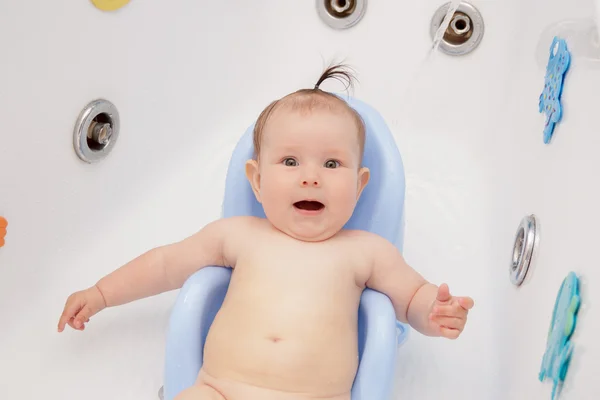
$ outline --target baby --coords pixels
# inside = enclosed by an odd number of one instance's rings
[[[333,65],[324,72],[313,89],[298,90],[272,103],[260,114],[254,130],[255,157],[247,161],[245,171],[257,200],[262,204],[267,219],[246,216],[220,219],[208,224],[194,235],[179,242],[152,249],[101,279],[93,287],[74,293],[68,298],[58,324],[58,331],[62,332],[66,324],[77,330],[83,330],[90,318],[101,310],[182,287],[188,277],[204,266],[216,265],[232,268],[232,278],[225,300],[210,329],[204,348],[204,362],[195,385],[179,394],[175,400],[350,400],[352,384],[358,367],[357,312],[362,291],[368,287],[385,294],[391,299],[398,319],[425,335],[456,339],[464,329],[468,311],[475,304],[471,298],[451,296],[447,285],[436,286],[428,282],[407,264],[395,246],[375,233],[343,229],[369,179],[369,170],[361,166],[365,137],[365,127],[360,116],[340,98],[318,88],[327,78],[343,78],[352,84],[352,76],[340,66]]]

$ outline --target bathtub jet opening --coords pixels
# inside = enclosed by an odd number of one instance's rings
[[[455,34],[459,35],[463,35],[467,33],[470,29],[470,22],[467,16],[457,15],[455,13],[455,16],[452,21],[451,26],[452,29]]]
[[[446,16],[455,9],[450,7],[452,3],[449,2],[439,7],[432,17],[430,24],[430,35],[435,44],[440,44],[436,49],[446,54],[454,56],[458,56],[467,54],[473,51],[478,46],[482,39],[484,32],[484,25],[482,16],[476,8],[470,3],[464,1],[459,4],[451,15],[449,24],[447,26],[443,25]],[[441,39],[439,37],[438,30],[443,26],[446,28]]]
[[[108,144],[112,135],[112,124],[111,126],[112,119],[107,113],[99,113],[91,122],[87,134],[87,144],[91,151],[102,151]]]
[[[513,249],[512,266],[512,271],[516,271],[522,258],[523,246],[525,238],[525,232],[524,228],[520,228],[518,232],[516,237],[515,242]]]
[[[358,24],[365,14],[368,0],[315,0],[318,16],[325,24],[334,29],[348,29]]]
[[[455,31],[460,31],[464,30],[467,26],[466,21],[462,19],[455,19],[454,22],[454,27]]]
[[[326,9],[329,14],[336,18],[346,18],[353,14],[356,9],[356,0],[324,0]]]
[[[532,214],[527,216],[522,219],[515,235],[509,271],[510,279],[513,284],[519,287],[524,281],[528,272],[530,264],[532,260],[535,245],[538,237],[536,216]]]
[[[473,31],[471,21],[469,17],[464,13],[457,11],[452,18],[450,24],[445,32],[443,37],[443,41],[451,45],[458,46],[465,44],[473,35]],[[441,23],[443,20],[439,22]]]
[[[119,136],[120,120],[119,113],[115,105],[105,99],[95,99],[87,104],[81,111],[76,120],[73,132],[73,146],[77,156],[83,161],[89,163],[93,163],[101,161],[111,152],[115,145]]]

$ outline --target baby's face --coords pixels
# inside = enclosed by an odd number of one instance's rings
[[[357,201],[369,178],[369,170],[360,166],[361,153],[357,128],[351,116],[342,111],[334,112],[317,109],[303,115],[296,111],[280,109],[271,117],[263,132],[259,161],[250,160],[247,165],[247,174],[259,202],[261,202],[267,218],[276,228],[297,239],[308,241],[324,240],[336,234],[351,217]]]

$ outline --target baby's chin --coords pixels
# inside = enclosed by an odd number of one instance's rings
[[[280,226],[273,224],[277,229],[295,239],[306,242],[320,242],[329,239],[337,234],[342,228],[330,227],[325,226],[321,227],[310,226],[292,225],[288,225]]]

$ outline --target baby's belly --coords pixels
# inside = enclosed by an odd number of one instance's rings
[[[257,386],[285,392],[308,394],[317,397],[332,397],[349,393],[358,365],[356,322],[356,309],[347,304],[338,306],[319,304],[263,304],[240,297],[240,301],[233,299],[222,307],[211,328],[204,349],[204,369],[215,378],[231,379]]]

